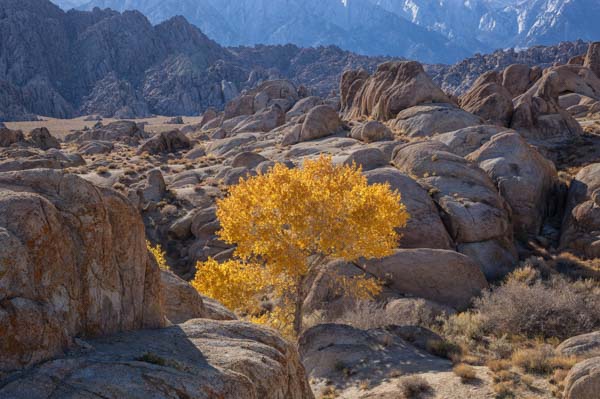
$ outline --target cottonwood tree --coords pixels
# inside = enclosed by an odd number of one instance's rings
[[[333,165],[331,157],[322,156],[318,159],[306,161],[302,168],[289,169],[279,163],[265,174],[249,177],[229,189],[229,195],[217,202],[217,216],[221,225],[218,235],[225,242],[236,245],[235,259],[221,264],[211,259],[197,265],[197,272],[193,285],[201,292],[220,301],[234,310],[251,314],[258,311],[258,299],[267,293],[277,298],[274,308],[256,319],[297,335],[302,331],[303,304],[307,295],[307,278],[322,270],[329,259],[340,258],[350,262],[362,258],[378,258],[391,255],[400,238],[397,229],[405,226],[408,215],[398,192],[392,191],[387,184],[369,184],[357,166]],[[331,276],[348,293],[357,297],[367,297],[380,293],[380,284],[372,279]]]

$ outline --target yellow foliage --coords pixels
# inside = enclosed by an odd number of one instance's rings
[[[322,155],[319,159],[305,162],[303,168],[291,169],[277,163],[268,173],[251,177],[230,188],[228,197],[217,201],[217,216],[221,225],[218,235],[225,242],[236,245],[235,255],[242,261],[231,261],[221,265],[212,260],[198,265],[195,286],[202,292],[222,302],[233,310],[241,310],[262,292],[271,292],[283,300],[270,314],[264,314],[255,319],[276,326],[294,321],[294,332],[300,332],[302,302],[305,298],[305,279],[328,259],[341,258],[347,261],[354,261],[360,258],[378,258],[391,255],[400,238],[396,228],[404,227],[409,216],[398,193],[385,184],[369,185],[360,168],[346,165],[334,165],[330,157]],[[382,290],[378,281],[365,278],[348,278],[339,276],[334,279],[343,291],[361,299],[371,298]]]
[[[219,301],[228,308],[245,313],[255,312],[258,307],[258,302],[256,297],[265,287],[267,283],[263,275],[264,271],[261,266],[254,264],[245,264],[239,261],[231,260],[223,263],[219,263],[213,259],[209,259],[208,261],[198,264],[195,278],[191,283],[194,288],[205,295]]]
[[[155,258],[160,268],[164,270],[169,270],[169,267],[166,260],[166,255],[164,251],[162,249],[158,243],[154,246],[153,246],[150,241],[146,240],[146,245],[148,250]]]

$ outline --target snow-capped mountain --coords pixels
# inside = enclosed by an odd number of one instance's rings
[[[293,43],[302,46],[312,46],[334,44],[345,49],[368,55],[392,55],[418,59],[425,62],[452,62],[477,52],[489,52],[497,48],[526,47],[538,44],[550,44],[565,40],[600,40],[600,0],[57,0],[57,3],[76,5],[87,10],[97,7],[119,10],[137,9],[146,14],[153,23],[159,23],[175,15],[182,15],[219,43],[230,46],[240,45]]]
[[[342,48],[364,54],[401,56],[419,59],[430,62],[451,62],[468,55],[470,51],[455,44],[442,34],[417,25],[366,0],[156,0],[93,0],[82,8],[89,9],[97,6],[102,8],[109,7],[119,11],[127,9],[139,9],[155,24],[175,15],[182,15],[219,43],[230,46],[240,45],[293,43],[302,46],[311,46],[335,44]]]
[[[443,34],[455,43],[472,51],[488,51],[496,48],[517,47],[526,47],[539,44],[551,44],[561,41],[581,39],[586,40],[600,40],[600,26],[597,22],[600,18],[600,0],[368,0],[376,5],[405,18],[418,25]]]

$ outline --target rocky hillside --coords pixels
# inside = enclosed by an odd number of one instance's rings
[[[459,95],[467,91],[478,77],[487,71],[501,71],[512,64],[523,64],[531,67],[536,66],[542,68],[546,68],[555,64],[564,64],[574,57],[581,56],[586,53],[589,44],[580,40],[575,42],[563,42],[558,44],[546,46],[537,46],[521,50],[510,49],[506,50],[498,50],[490,54],[478,54],[452,65],[425,65],[426,70],[438,85],[445,91],[454,95]]]
[[[454,62],[471,54],[467,49],[453,43],[450,39],[439,33],[420,26],[367,0],[342,1],[338,0],[137,0],[130,1],[116,0],[93,0],[84,5],[81,9],[109,8],[121,11],[135,9],[147,15],[153,23],[159,23],[176,15],[183,15],[210,37],[227,46],[266,44],[285,44],[290,43],[303,47],[313,47],[323,45],[335,45],[347,50],[366,55],[384,55],[417,59],[423,62]]]
[[[227,50],[215,43],[181,17],[175,17],[154,27],[141,13],[130,11],[122,13],[97,9],[90,12],[70,11],[66,13],[46,0],[8,0],[0,3],[0,63],[5,66],[0,73],[0,120],[30,119],[35,115],[68,118],[82,114],[97,114],[122,118],[143,117],[151,114],[170,115],[197,115],[208,107],[220,108],[243,89],[252,87],[266,79],[293,77],[300,84],[310,85],[318,94],[325,94],[337,86],[338,75],[346,68],[362,66],[371,71],[381,60],[358,56],[332,47],[304,50],[294,46],[279,46]]]

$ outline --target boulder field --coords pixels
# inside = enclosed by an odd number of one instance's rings
[[[350,263],[328,258],[326,267],[346,275],[382,279],[385,288],[376,301],[388,311],[401,314],[407,305],[417,303],[435,313],[467,310],[480,293],[513,271],[524,258],[546,251],[567,251],[588,259],[600,257],[600,159],[591,155],[566,163],[571,151],[596,133],[582,127],[600,108],[600,83],[597,45],[580,61],[539,70],[520,65],[482,75],[461,97],[450,96],[437,87],[418,62],[403,61],[383,63],[371,74],[363,70],[347,70],[340,78],[339,96],[315,97],[286,80],[267,80],[232,98],[221,112],[211,109],[192,125],[179,118],[169,121],[168,130],[154,131],[153,127],[132,121],[102,122],[57,138],[49,129],[36,129],[27,135],[15,128],[0,127],[0,398],[151,397],[293,399],[314,398],[307,378],[327,379],[336,359],[355,364],[360,355],[378,365],[359,365],[361,375],[378,372],[381,362],[389,362],[410,373],[423,367],[441,373],[436,383],[461,395],[469,394],[452,385],[449,362],[426,353],[416,337],[432,332],[389,329],[358,330],[349,326],[320,324],[304,332],[297,347],[269,329],[246,323],[216,302],[200,295],[186,282],[194,277],[196,263],[211,258],[223,261],[233,257],[233,248],[219,239],[215,202],[244,177],[266,172],[278,162],[290,168],[301,167],[304,160],[329,153],[336,164],[359,165],[370,183],[386,183],[399,192],[411,217],[392,256]],[[573,369],[565,384],[565,397],[582,398],[598,389],[598,357],[590,357]],[[330,289],[327,274],[310,277],[306,312],[326,312],[343,305],[343,294]],[[146,248],[146,238],[164,248],[172,271],[161,270]],[[564,352],[592,350],[598,337],[585,337],[563,345]],[[389,347],[385,354],[376,348]]]

